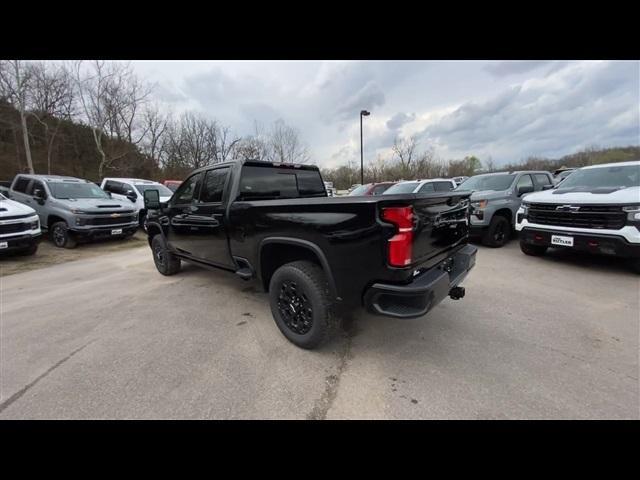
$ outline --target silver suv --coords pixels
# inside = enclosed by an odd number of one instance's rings
[[[479,236],[483,244],[490,247],[501,247],[506,244],[515,230],[517,212],[521,205],[523,196],[529,193],[553,188],[554,184],[551,173],[546,171],[513,171],[478,175],[469,178],[457,187],[457,190],[472,191],[470,219],[472,236]]]
[[[14,178],[9,191],[11,199],[27,205],[34,209],[39,217],[42,228],[50,232],[50,238],[57,247],[66,248],[75,248],[78,239],[91,239],[99,237],[127,237],[134,234],[138,226],[137,212],[131,205],[119,200],[113,199],[97,185],[86,180],[76,178],[51,175],[35,175],[19,174]]]

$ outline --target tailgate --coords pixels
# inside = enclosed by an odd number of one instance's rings
[[[438,194],[418,197],[412,202],[414,213],[414,230],[413,259],[414,265],[421,263],[438,254],[455,246],[467,238],[469,229],[469,200],[470,192],[460,192],[460,194],[453,195],[449,193]]]

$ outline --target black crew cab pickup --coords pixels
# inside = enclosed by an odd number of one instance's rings
[[[158,271],[165,276],[179,272],[182,260],[230,271],[245,279],[257,278],[269,295],[272,314],[279,329],[292,343],[304,348],[312,348],[320,344],[334,323],[335,313],[343,309],[363,306],[371,313],[401,318],[412,318],[424,315],[448,295],[455,299],[464,297],[464,288],[458,286],[475,263],[476,248],[468,244],[470,192],[460,191],[356,197],[328,197],[318,167],[253,161],[218,164],[197,170],[184,181],[168,202],[160,203],[157,190],[144,191],[145,206],[148,210],[147,225],[148,239]]]

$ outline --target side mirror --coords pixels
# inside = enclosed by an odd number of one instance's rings
[[[518,186],[517,193],[519,197],[526,193],[529,193],[534,191],[534,187],[531,185],[523,185],[519,187]]]
[[[34,198],[38,199],[39,200],[43,200],[45,199],[45,195],[43,190],[39,189],[35,189],[33,193]]]
[[[148,189],[143,192],[144,202],[145,208],[150,211],[151,209],[156,210],[160,208],[160,198],[158,190]]]
[[[137,194],[132,190],[127,190],[126,192],[126,196],[130,201],[135,202],[135,201],[137,198]]]

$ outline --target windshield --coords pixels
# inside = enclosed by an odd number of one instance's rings
[[[90,198],[102,199],[109,198],[108,196],[101,188],[94,184],[89,183],[69,182],[54,182],[48,184],[54,198],[60,199],[67,199]]]
[[[383,194],[389,194],[412,193],[419,184],[418,182],[407,182],[405,183],[399,183],[392,186],[386,190]]]
[[[595,188],[600,187],[626,188],[627,187],[640,186],[640,165],[628,165],[624,166],[616,166],[592,168],[582,169],[574,171],[564,180],[559,188],[591,187]]]
[[[483,191],[487,190],[500,191],[507,190],[511,185],[515,177],[515,174],[500,174],[498,175],[484,175],[471,177],[459,185],[455,190],[466,190]]]
[[[360,186],[356,188],[350,193],[349,192],[349,196],[359,196],[364,195],[367,191],[369,187],[370,186],[366,184]]]
[[[163,197],[172,196],[174,192],[162,184],[135,184],[135,188],[136,188],[142,196],[145,190],[158,190],[159,196]]]

